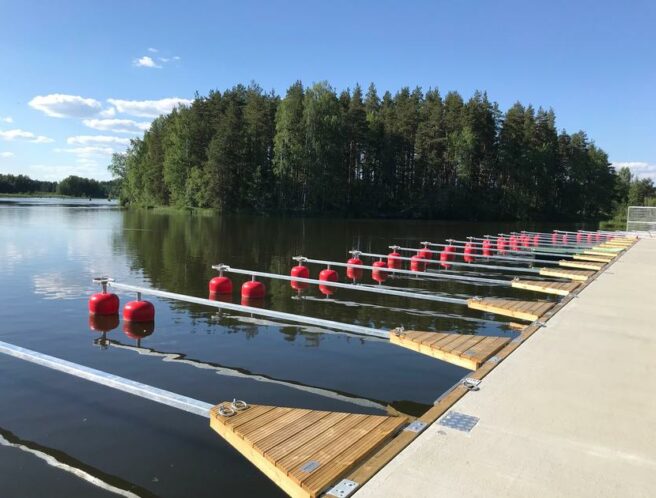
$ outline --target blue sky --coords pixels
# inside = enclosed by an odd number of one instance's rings
[[[39,179],[60,179],[72,173],[107,180],[106,166],[112,151],[122,151],[127,140],[146,128],[154,116],[199,93],[254,81],[281,94],[297,78],[307,83],[326,80],[339,90],[373,81],[381,92],[406,86],[437,87],[443,92],[455,89],[468,98],[476,89],[484,90],[505,109],[517,101],[555,109],[558,127],[572,132],[583,128],[609,155],[611,162],[630,164],[636,173],[656,177],[656,142],[653,128],[656,104],[656,1],[536,1],[518,0],[380,1],[195,1],[16,1],[0,0],[0,173],[24,173]]]

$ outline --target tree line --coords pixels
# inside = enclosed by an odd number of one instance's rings
[[[59,182],[34,180],[25,175],[0,174],[0,193],[9,194],[51,194],[75,197],[91,197],[95,198],[116,197],[120,194],[118,184],[119,182],[115,180],[109,181],[100,181],[93,179],[85,178],[73,175],[67,177]]]
[[[121,196],[123,203],[145,206],[209,207],[231,212],[335,213],[356,216],[420,217],[463,219],[594,219],[610,214],[617,200],[617,176],[605,153],[581,131],[571,134],[557,129],[554,111],[516,103],[504,112],[485,93],[477,92],[466,101],[459,93],[405,88],[380,96],[372,83],[365,93],[360,86],[338,93],[324,81],[308,87],[296,81],[282,98],[255,85],[238,85],[222,93],[215,91],[154,120],[142,137],[132,141],[126,153],[114,155],[109,170],[122,181]]]

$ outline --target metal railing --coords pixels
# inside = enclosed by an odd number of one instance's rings
[[[629,206],[627,212],[627,223],[626,228],[627,232],[645,232],[649,234],[649,236],[656,236],[656,207],[636,206]]]

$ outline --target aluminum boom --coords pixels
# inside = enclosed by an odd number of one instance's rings
[[[108,279],[107,285],[118,290],[133,292],[202,305],[260,316],[268,317],[297,323],[313,325],[326,328],[351,332],[356,334],[372,336],[389,339],[390,332],[385,330],[378,329],[328,320],[299,315],[237,304],[217,301],[164,291],[119,283]]]
[[[485,256],[479,253],[478,253],[473,255],[474,258],[488,260],[493,259],[497,260],[514,261],[529,263],[558,264],[555,260],[543,260],[529,257],[511,256],[497,256],[499,255]],[[422,248],[409,248],[392,245],[388,248],[408,252],[418,252],[422,250]],[[446,247],[447,244],[434,243],[428,242],[422,242],[422,244],[432,247]],[[464,253],[451,253],[457,256],[464,256]],[[361,253],[366,256],[374,256],[373,254]],[[374,255],[377,257],[387,257],[387,255]],[[460,248],[463,246],[457,245],[456,247]],[[491,249],[496,252],[495,248]],[[434,259],[433,262],[437,262]]]
[[[91,368],[0,341],[0,352],[19,359],[30,362],[112,388],[122,391],[197,415],[209,418],[209,413],[213,405],[208,403],[174,393]]]
[[[511,286],[511,281],[505,280],[477,277],[472,277],[461,275],[453,275],[440,273],[415,271],[399,269],[381,268],[365,265],[350,264],[339,262],[312,259],[301,256],[292,258],[300,262],[320,264],[325,264],[328,266],[332,266],[356,268],[371,270],[375,270],[387,273],[394,273],[402,275],[422,276],[437,279],[443,279],[488,284]]]
[[[212,268],[221,272],[235,273],[240,274],[280,280],[291,281],[340,288],[373,293],[420,299],[438,302],[444,302],[454,304],[467,305],[467,300],[442,296],[402,291],[374,286],[358,285],[327,281],[298,277],[293,277],[285,275],[233,268],[228,265],[213,265]]]

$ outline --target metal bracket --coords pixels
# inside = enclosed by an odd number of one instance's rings
[[[402,430],[404,431],[417,433],[422,431],[427,427],[427,423],[424,422],[419,420],[415,420]]]
[[[339,498],[345,498],[349,496],[358,488],[359,484],[353,481],[346,479],[344,479],[338,483],[338,484],[326,491],[326,494],[332,496]]]
[[[225,264],[216,264],[218,265],[213,265],[212,268],[220,272],[225,271],[230,271],[230,266]]]
[[[387,247],[390,249],[395,250],[401,249],[399,248],[402,246],[395,245],[391,245]]]
[[[481,388],[479,386],[482,380],[468,377],[464,379],[463,379],[462,383],[465,388],[471,391],[477,391]]]
[[[296,261],[299,262],[305,262],[307,261],[307,257],[299,256],[294,256],[296,257],[292,257],[291,259]]]
[[[518,336],[514,338],[509,342],[514,343],[519,343],[523,342],[523,338],[522,340],[521,335],[518,335]]]
[[[391,332],[398,336],[404,335],[405,331],[404,327],[403,326],[399,326],[399,327],[394,328]]]
[[[317,469],[321,465],[319,461],[315,460],[309,460],[309,461],[304,464],[304,465],[300,467],[300,471],[304,472],[309,473]]]
[[[353,256],[354,257],[358,257],[361,253],[362,255],[362,251],[358,250],[351,250],[347,252]]]
[[[534,322],[536,326],[542,327],[546,327],[547,325],[546,323],[542,321],[537,320]]]
[[[487,361],[487,362],[494,363],[498,363],[501,359],[500,357],[495,355],[495,356],[490,357]]]

